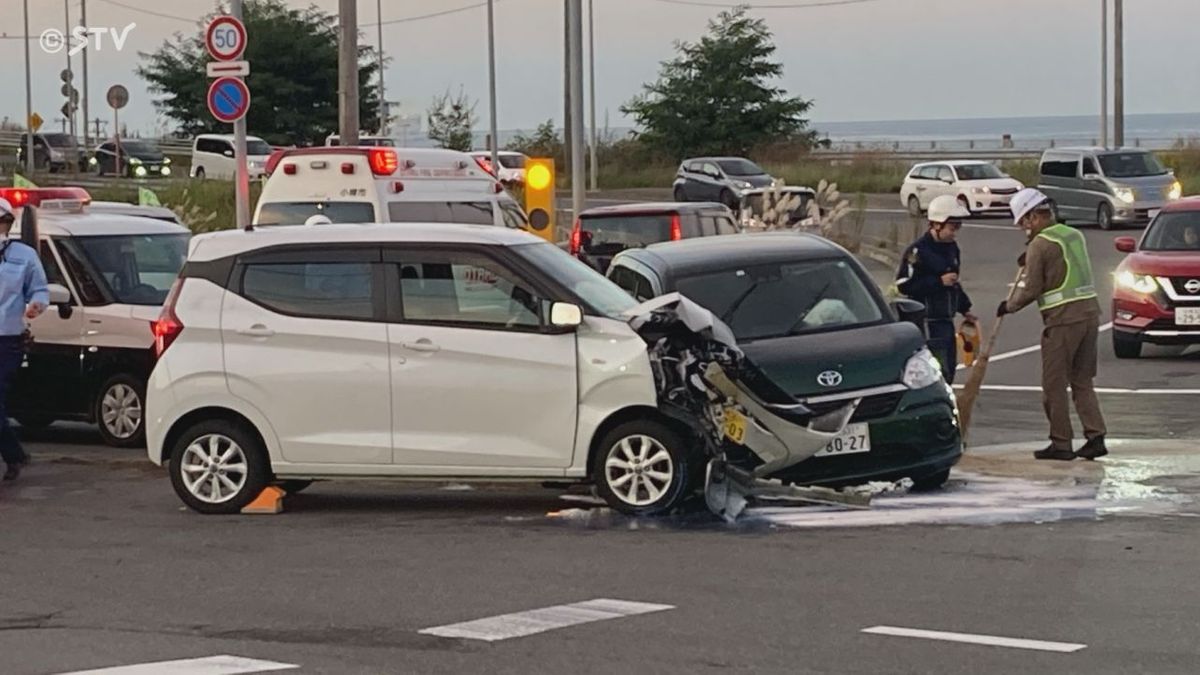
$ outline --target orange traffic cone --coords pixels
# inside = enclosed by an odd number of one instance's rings
[[[280,514],[283,510],[283,498],[286,493],[278,487],[274,486],[267,486],[262,491],[254,500],[241,509],[241,514]]]

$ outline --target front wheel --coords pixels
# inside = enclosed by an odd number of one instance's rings
[[[1097,223],[1100,229],[1105,230],[1110,230],[1114,228],[1113,217],[1113,210],[1111,205],[1106,202],[1100,204],[1097,210]]]
[[[269,462],[261,442],[242,425],[223,419],[214,419],[195,424],[181,435],[172,449],[169,469],[172,485],[178,497],[190,508],[203,514],[236,514],[256,497],[268,483],[270,476]]]
[[[593,478],[600,496],[614,509],[628,515],[640,516],[667,513],[689,496],[693,468],[679,434],[662,424],[652,420],[637,420],[620,425],[608,433],[601,441],[592,468]]]
[[[917,218],[922,215],[922,211],[919,198],[915,195],[910,195],[907,201],[907,206],[910,216]]]
[[[720,194],[720,202],[732,210],[737,210],[739,205],[737,199],[732,191],[728,189],[723,189]]]
[[[115,447],[134,447],[142,443],[144,438],[145,383],[129,375],[122,374],[110,378],[100,388],[94,404],[94,415],[99,427],[100,434],[107,445]]]
[[[676,186],[673,191],[673,197],[675,202],[686,202],[687,200],[685,192],[682,187]]]

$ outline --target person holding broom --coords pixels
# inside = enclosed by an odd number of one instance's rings
[[[1050,446],[1034,452],[1034,458],[1048,460],[1072,460],[1077,457],[1093,460],[1108,454],[1105,442],[1106,427],[1094,387],[1097,370],[1099,321],[1101,313],[1085,239],[1079,231],[1055,221],[1055,213],[1048,197],[1037,189],[1027,188],[1014,195],[1010,206],[1016,224],[1025,230],[1029,238],[1026,251],[1023,255],[1024,285],[1018,284],[1009,299],[1000,303],[996,317],[1015,312],[1036,301],[1044,323],[1041,341],[1043,406],[1050,425]],[[1086,442],[1077,452],[1072,449],[1073,432],[1067,390],[1069,385],[1076,411],[1083,425]]]

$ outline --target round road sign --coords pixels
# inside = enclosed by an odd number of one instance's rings
[[[231,16],[218,16],[208,25],[205,36],[205,43],[208,51],[213,58],[224,61],[240,59],[246,47],[247,36],[244,24],[239,20]]]
[[[127,105],[129,98],[129,91],[123,86],[118,84],[109,88],[106,95],[106,99],[111,108],[120,109]]]
[[[218,121],[229,123],[235,122],[243,117],[248,109],[250,102],[250,94],[248,88],[240,78],[230,77],[222,77],[213,81],[209,88],[207,98],[209,110]]]

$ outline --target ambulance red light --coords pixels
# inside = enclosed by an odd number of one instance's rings
[[[385,176],[394,174],[399,167],[399,159],[395,150],[388,148],[373,148],[368,151],[368,161],[373,174],[380,176]]]

